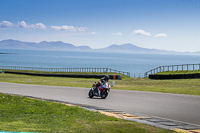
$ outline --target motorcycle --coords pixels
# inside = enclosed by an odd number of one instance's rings
[[[104,99],[108,96],[108,92],[110,92],[110,90],[111,86],[110,86],[109,82],[105,82],[103,85],[99,84],[95,84],[97,83],[95,82],[90,90],[88,94],[90,98],[93,98],[94,96],[98,97],[102,97],[100,98]]]

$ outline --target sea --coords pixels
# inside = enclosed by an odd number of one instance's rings
[[[200,64],[200,55],[177,55],[155,54],[145,54],[123,53],[115,53],[95,52],[91,52],[69,51],[55,51],[33,50],[18,50],[4,49],[0,49],[0,53],[10,53],[8,54],[0,54],[0,66],[13,66],[28,67],[51,68],[108,68],[115,69],[121,71],[130,72],[131,77],[136,77],[142,75],[146,72],[157,67],[162,66],[172,65],[189,64]]]

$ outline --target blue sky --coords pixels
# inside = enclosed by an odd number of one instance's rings
[[[83,45],[87,45],[93,48],[100,48],[108,46],[112,44],[120,44],[131,43],[140,47],[180,51],[200,51],[200,0],[0,0],[0,40],[9,39],[13,39],[32,42],[49,41],[62,41],[67,43],[71,43],[77,46]]]

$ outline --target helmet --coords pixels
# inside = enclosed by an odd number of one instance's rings
[[[105,75],[104,78],[107,82],[109,79],[109,75]]]

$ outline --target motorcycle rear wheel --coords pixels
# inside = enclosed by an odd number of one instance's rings
[[[94,97],[94,94],[92,89],[91,89],[88,94],[89,97],[92,98]]]

